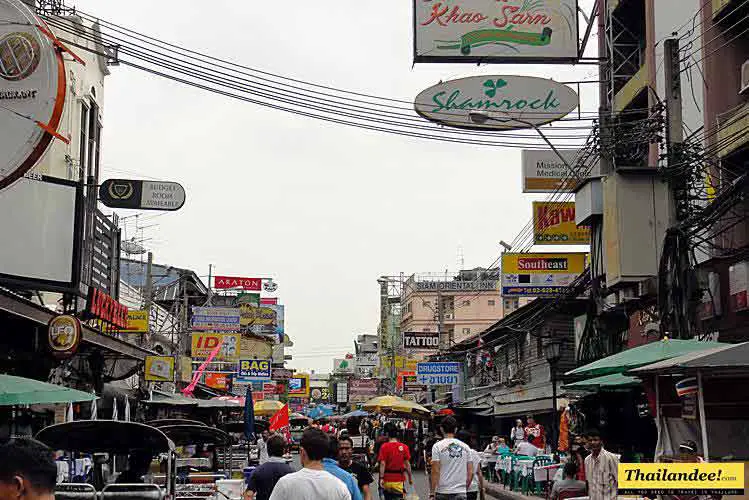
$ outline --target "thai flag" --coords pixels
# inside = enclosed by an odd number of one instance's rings
[[[691,394],[698,393],[698,386],[696,377],[690,377],[681,380],[676,383],[675,386],[678,397],[682,397]]]

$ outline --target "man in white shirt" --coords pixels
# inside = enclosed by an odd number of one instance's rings
[[[261,465],[268,461],[269,457],[267,448],[267,444],[269,439],[269,435],[268,431],[263,431],[261,435],[257,440],[257,444],[259,452],[259,464]]]
[[[467,490],[467,500],[485,500],[485,491],[484,478],[481,469],[481,456],[477,450],[471,447],[471,462],[472,460],[474,470],[473,479]],[[467,430],[461,430],[456,434],[456,438],[470,446],[472,441],[472,436]]]
[[[324,470],[322,460],[329,454],[329,440],[326,434],[319,429],[310,428],[303,433],[300,443],[300,457],[303,467],[300,471],[283,476],[277,483],[271,495],[269,500],[351,500],[351,496],[345,484],[339,479]]]
[[[591,454],[585,458],[585,471],[588,484],[588,493],[591,499],[600,500],[616,500],[618,497],[618,466],[619,460],[617,456],[610,452],[604,449],[600,433],[596,430],[591,430],[587,432],[588,444]]]
[[[535,457],[539,453],[539,449],[533,445],[526,441],[520,441],[515,448],[515,454],[525,456],[531,457]]]
[[[471,457],[471,450],[468,445],[455,438],[455,434],[457,427],[457,422],[451,415],[443,420],[441,426],[445,437],[434,445],[432,449],[432,462],[431,491],[430,498],[437,500],[467,500],[467,491],[473,480],[474,466]]]

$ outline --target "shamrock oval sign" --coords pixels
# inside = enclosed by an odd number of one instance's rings
[[[576,92],[567,86],[549,79],[525,76],[494,76],[489,75],[463,78],[440,83],[423,91],[416,97],[414,106],[417,113],[427,119],[444,125],[463,128],[511,130],[535,127],[555,121],[565,116],[577,108],[579,101]]]

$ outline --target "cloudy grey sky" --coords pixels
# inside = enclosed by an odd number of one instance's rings
[[[376,332],[378,317],[378,276],[385,274],[456,270],[458,246],[463,248],[466,267],[487,266],[497,257],[500,239],[511,240],[530,218],[532,196],[520,193],[520,150],[440,143],[354,129],[262,108],[170,82],[124,67],[114,67],[105,84],[103,160],[105,177],[146,177],[177,181],[185,186],[189,199],[181,211],[142,220],[141,225],[159,224],[145,231],[157,262],[191,268],[205,276],[211,263],[218,274],[273,277],[279,284],[278,295],[286,306],[286,328],[295,343],[293,367],[330,372],[333,358],[352,350],[355,333]],[[73,3],[84,12],[199,51],[272,72],[370,94],[407,99],[441,79],[492,73],[537,75],[567,81],[598,78],[595,66],[539,66],[412,65],[411,1],[407,0],[372,1],[328,0],[321,2],[257,2],[172,0],[113,2],[78,0]],[[596,109],[594,85],[589,85],[582,109]],[[580,0],[587,11],[592,0]]]

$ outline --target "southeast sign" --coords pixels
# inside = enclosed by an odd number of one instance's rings
[[[175,182],[119,179],[108,179],[101,184],[99,192],[100,201],[109,208],[148,210],[175,211],[180,209],[185,203],[186,196],[184,188],[179,184]]]
[[[526,76],[493,75],[469,77],[443,82],[424,90],[416,97],[414,106],[417,113],[428,120],[444,125],[461,128],[474,129],[507,130],[530,128],[553,122],[565,116],[578,107],[579,100],[576,92],[567,86],[549,79]]]
[[[0,115],[0,152],[0,190],[18,180],[36,164],[51,143],[54,137],[60,137],[57,131],[62,116],[66,94],[66,75],[62,53],[56,49],[50,38],[43,33],[45,24],[20,0],[0,0],[0,90],[0,103],[5,109]]]
[[[414,61],[419,62],[439,62],[444,63],[461,62],[496,63],[549,62],[575,62],[578,58],[578,31],[577,0],[464,0],[436,1],[414,0]]]
[[[586,263],[586,253],[503,253],[502,258],[502,295],[507,296],[554,297],[564,294],[570,284],[584,271]]]

